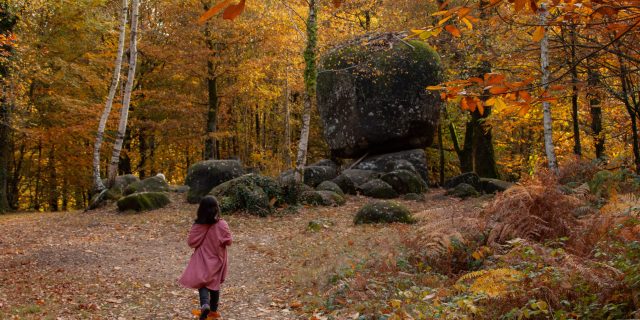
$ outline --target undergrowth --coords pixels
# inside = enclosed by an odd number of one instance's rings
[[[378,255],[333,278],[327,285],[324,306],[319,309],[331,319],[497,319],[615,319],[640,317],[640,198],[633,193],[620,194],[619,191],[634,191],[635,179],[625,173],[602,174],[592,166],[585,168],[576,165],[573,173],[566,171],[559,181],[546,173],[499,194],[482,212],[449,219],[419,219],[418,227],[405,235],[404,246],[393,252]],[[607,180],[609,192],[598,194],[579,188],[599,175],[619,178]],[[583,214],[585,208],[590,208],[589,214]]]

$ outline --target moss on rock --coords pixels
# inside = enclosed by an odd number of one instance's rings
[[[316,187],[317,192],[318,191],[331,191],[336,193],[341,196],[344,196],[344,193],[342,189],[335,183],[331,181],[324,181]]]
[[[117,206],[119,211],[124,211],[131,210],[139,212],[152,210],[164,207],[171,202],[169,198],[166,193],[160,192],[142,192],[140,193],[135,193],[122,198],[117,202]]]
[[[224,212],[232,212],[237,210],[246,209],[249,213],[261,216],[265,216],[271,213],[275,207],[284,202],[284,191],[274,179],[256,174],[248,174],[225,182],[213,188],[209,194],[210,194],[221,200],[221,210]]]
[[[415,222],[411,215],[410,211],[405,207],[397,202],[391,201],[378,200],[369,203],[363,206],[356,214],[354,221],[355,224],[376,223],[391,223],[396,222],[407,223],[411,223]]]
[[[364,196],[381,199],[390,199],[398,197],[398,194],[391,185],[380,179],[373,179],[359,186],[358,189]]]
[[[427,187],[423,180],[416,174],[410,171],[404,170],[398,170],[387,173],[380,178],[385,182],[392,186],[395,191],[399,194],[416,193],[422,193],[426,191]]]
[[[307,191],[302,193],[301,198],[301,202],[308,205],[315,206],[339,206],[344,205],[347,201],[343,197],[332,191]]]
[[[466,183],[460,183],[452,189],[448,190],[445,194],[463,199],[465,199],[471,197],[475,197],[479,196],[479,192],[471,185]]]
[[[130,184],[126,187],[124,191],[124,195],[128,195],[136,193],[147,192],[165,192],[169,191],[169,186],[167,182],[163,178],[159,176],[153,176],[140,181],[135,182]]]

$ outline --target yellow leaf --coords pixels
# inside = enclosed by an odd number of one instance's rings
[[[473,26],[471,22],[466,18],[462,18],[461,20],[466,26],[469,30],[473,30]]]
[[[497,110],[502,110],[506,108],[506,105],[504,101],[501,97],[496,97],[495,99],[495,103],[494,105]]]
[[[402,304],[402,301],[397,299],[393,299],[389,301],[391,306],[391,307],[396,308],[400,308]]]
[[[429,38],[433,35],[433,33],[429,31],[425,31],[419,34],[419,38],[422,40],[425,40]]]
[[[438,11],[433,13],[432,16],[451,15],[449,14],[451,13],[447,10],[443,10],[445,11]]]
[[[534,32],[532,36],[534,42],[538,42],[543,39],[543,38],[545,34],[545,30],[543,26],[538,26]]]
[[[429,86],[425,88],[428,90],[434,90],[432,91],[441,90],[445,88],[441,86],[440,86]]]
[[[445,31],[446,29],[449,33],[455,37],[460,37],[461,35],[461,33],[458,28],[453,25],[449,24],[450,25],[445,26]]]
[[[452,18],[454,16],[450,16],[446,17],[442,19],[438,22],[438,25],[442,25]]]
[[[484,102],[485,107],[486,106],[492,106],[496,104],[496,98],[494,97],[492,97],[488,99]]]
[[[219,12],[226,6],[233,1],[231,0],[224,0],[213,7],[207,11],[202,15],[199,17],[198,22],[199,24],[203,24],[208,20]]]

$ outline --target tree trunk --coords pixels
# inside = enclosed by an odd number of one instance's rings
[[[284,146],[283,150],[284,156],[284,161],[286,168],[290,168],[291,164],[291,138],[290,115],[290,105],[289,107],[290,99],[290,89],[288,79],[288,65],[285,69],[285,83],[284,106],[284,111],[285,115],[284,124]]]
[[[10,210],[10,207],[8,199],[8,179],[9,173],[8,169],[9,165],[9,160],[11,152],[9,143],[10,133],[9,135],[10,127],[10,107],[5,95],[3,93],[3,97],[0,103],[0,141],[2,141],[0,148],[0,213],[4,213]]]
[[[13,103],[9,99],[9,85],[8,81],[10,72],[10,67],[6,61],[0,64],[0,90],[2,90],[0,98],[0,214],[9,211],[10,207],[8,197],[9,163],[12,152],[10,146],[11,130],[11,115],[13,107]],[[11,11],[11,9],[7,2],[3,2],[0,6],[0,21],[2,21],[0,28],[0,34],[4,36],[12,34],[17,21],[16,17]],[[5,59],[11,56],[13,49],[12,44],[3,44],[0,48],[3,53],[7,53],[10,55],[5,57]]]
[[[140,0],[132,0],[132,7],[129,58],[129,68],[127,76],[127,82],[125,88],[117,136],[115,141],[108,172],[108,177],[110,184],[114,181],[117,174],[119,160],[120,154],[125,136],[127,126],[129,110],[133,85],[135,77],[136,63],[138,51],[137,50],[137,44],[138,20]]]
[[[553,173],[558,174],[558,169],[553,139],[552,126],[551,107],[549,102],[545,101],[543,104],[543,120],[544,134],[545,150],[549,168]],[[541,4],[540,9],[540,23],[544,28],[545,32],[540,44],[541,69],[542,75],[541,79],[542,87],[545,93],[548,92],[549,86],[549,75],[550,77],[549,66],[548,39],[548,33],[547,20],[548,12],[545,4]]]
[[[58,202],[59,196],[57,182],[57,173],[55,155],[55,145],[52,145],[50,149],[48,162],[49,180],[49,211],[55,211],[53,212],[59,211],[59,207]]]
[[[210,60],[208,63],[208,73],[209,75],[207,80],[208,94],[208,103],[207,122],[205,148],[205,160],[216,159],[216,140],[213,136],[217,129],[218,94],[217,93],[217,79],[211,75],[213,72],[213,64]]]
[[[117,89],[119,83],[124,51],[127,18],[128,0],[122,0],[122,8],[120,29],[118,47],[113,75],[105,106],[99,124],[94,146],[93,159],[93,186],[94,192],[100,192],[106,188],[102,182],[100,171],[100,152],[107,121],[110,114]]]
[[[597,159],[604,159],[605,142],[605,138],[602,132],[602,113],[600,100],[594,89],[598,84],[599,80],[599,76],[597,71],[589,67],[588,76],[588,84],[590,89],[588,95],[591,118],[591,128],[594,141],[595,151]]]
[[[39,140],[38,145],[38,157],[36,175],[35,190],[34,194],[33,207],[35,211],[39,211],[40,209],[41,182],[42,162],[42,142],[43,141]]]
[[[317,78],[316,59],[317,33],[317,7],[316,0],[309,0],[309,13],[307,23],[307,45],[304,54],[305,65],[304,78],[305,89],[304,96],[304,104],[302,118],[301,136],[299,142],[296,163],[295,178],[296,182],[303,183],[303,171],[306,164],[308,143],[310,127],[311,113],[312,105],[316,95],[316,82]]]
[[[579,93],[577,85],[578,81],[577,62],[578,64],[576,53],[576,25],[572,23],[570,31],[571,44],[570,48],[571,52],[571,67],[572,93],[572,120],[573,124],[574,144],[574,152],[580,159],[582,153],[579,124],[578,111],[578,95]]]
[[[443,139],[442,135],[443,133],[442,126],[441,122],[439,123],[438,124],[438,138],[439,160],[439,182],[440,186],[444,186],[445,176],[445,156],[443,146]]]

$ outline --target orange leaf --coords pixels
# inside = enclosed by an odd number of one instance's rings
[[[508,90],[508,88],[503,86],[494,86],[489,89],[489,92],[492,94],[502,94],[507,92]]]
[[[460,37],[461,35],[461,33],[458,28],[453,25],[450,24],[450,25],[445,26],[445,31],[446,29],[449,33],[455,37]]]
[[[199,24],[203,24],[208,20],[219,12],[226,6],[233,1],[231,0],[224,0],[213,7],[207,11],[199,17],[198,22]]]
[[[245,7],[245,0],[241,0],[238,4],[227,7],[223,13],[223,19],[228,20],[233,20],[242,13]]]
[[[488,73],[484,75],[484,78],[486,85],[494,85],[502,83],[502,82],[505,78],[506,77],[502,74],[496,73]]]
[[[429,86],[425,88],[428,90],[430,90],[435,91],[445,89],[444,87],[440,86]]]
[[[537,12],[538,10],[538,8],[536,0],[530,0],[529,5],[530,3],[530,7],[532,11],[533,12]]]
[[[451,0],[446,0],[446,1],[442,3],[439,7],[439,10],[442,10],[447,7],[450,1]]]
[[[531,105],[529,104],[523,104],[521,108],[518,113],[520,117],[521,116],[525,116],[528,112],[530,108]]]
[[[543,39],[543,38],[545,34],[545,30],[543,26],[538,26],[534,32],[532,38],[534,42],[538,42]]]
[[[560,91],[565,89],[566,88],[562,85],[553,85],[552,87],[551,85],[549,89],[552,91]]]
[[[527,0],[515,0],[515,10],[516,12],[520,11],[525,8],[525,3],[526,5]]]
[[[524,100],[525,102],[529,102],[533,99],[528,91],[518,91],[518,95],[520,99]]]
[[[463,18],[471,12],[471,8],[467,7],[462,7],[457,13],[459,18]]]
[[[333,0],[333,3],[334,7],[339,8],[341,5],[342,4],[342,0]]]
[[[476,104],[478,109],[478,110],[481,116],[482,115],[484,114],[484,107],[482,103],[478,103]]]

